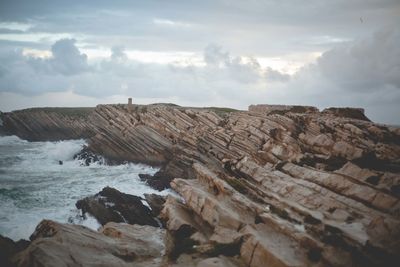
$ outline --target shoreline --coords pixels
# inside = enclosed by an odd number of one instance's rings
[[[107,157],[162,166],[154,179],[171,181],[171,187],[184,201],[171,196],[166,199],[159,217],[165,223],[165,253],[154,255],[155,266],[179,266],[182,262],[190,266],[213,260],[234,266],[261,266],[268,261],[287,266],[335,266],[368,263],[372,266],[390,266],[398,260],[398,246],[396,242],[400,236],[400,161],[400,129],[376,124],[366,118],[362,109],[333,108],[320,111],[312,107],[265,105],[251,106],[247,112],[227,109],[197,109],[163,105],[134,105],[130,109],[125,105],[98,105],[94,110],[82,117],[78,117],[41,110],[19,112],[3,115],[5,131],[13,131],[21,136],[32,135],[32,139],[87,136],[89,151]],[[28,249],[28,255],[44,262],[51,255],[35,255],[34,251]],[[123,260],[124,264],[142,261],[141,257]],[[64,226],[45,222],[51,228],[64,230]],[[113,233],[120,231],[117,225],[113,225]],[[78,258],[84,263],[88,258]],[[18,257],[26,259],[20,252]],[[61,245],[60,253],[65,249]]]

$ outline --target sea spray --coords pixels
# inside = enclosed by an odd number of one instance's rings
[[[95,219],[89,217],[84,220],[79,216],[79,212],[75,207],[76,201],[82,198],[96,193],[106,186],[113,187],[123,192],[141,196],[145,193],[158,193],[139,180],[138,173],[154,174],[158,169],[144,165],[128,163],[122,165],[110,166],[96,163],[86,166],[72,157],[85,145],[85,140],[76,140],[53,142],[28,142],[13,136],[0,137],[0,234],[7,236],[15,240],[22,238],[28,238],[38,223],[43,219],[49,219],[61,222],[79,223],[95,229],[99,226]],[[166,194],[170,191],[164,191],[160,194]]]

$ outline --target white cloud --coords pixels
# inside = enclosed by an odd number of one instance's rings
[[[53,57],[47,61],[51,64],[52,69],[57,72],[66,75],[72,75],[80,73],[88,70],[89,68],[87,61],[87,56],[81,53],[75,45],[76,40],[70,39],[61,39],[54,43],[51,49]]]
[[[0,28],[8,29],[12,30],[25,31],[29,30],[32,26],[33,25],[28,23],[12,22],[0,22]]]
[[[73,40],[62,40],[55,43],[52,48],[52,57],[44,59],[23,56],[22,51],[8,50],[0,52],[0,60],[4,63],[0,68],[0,89],[2,96],[0,103],[0,109],[11,105],[13,101],[18,102],[14,94],[24,94],[37,95],[53,93],[62,94],[66,91],[72,91],[90,104],[107,99],[125,99],[128,95],[140,101],[145,99],[149,102],[173,102],[184,105],[207,106],[229,106],[244,109],[249,105],[255,103],[303,104],[321,107],[334,106],[363,106],[372,119],[383,122],[399,123],[400,105],[400,61],[399,30],[392,29],[380,32],[368,38],[342,44],[322,54],[316,62],[303,67],[297,72],[290,76],[270,67],[262,66],[254,57],[244,56],[233,56],[222,47],[214,44],[206,47],[203,54],[203,64],[192,64],[189,55],[187,65],[162,64],[133,60],[129,52],[120,47],[114,47],[110,55],[101,60],[91,62],[77,47]]]
[[[175,21],[166,19],[162,19],[156,18],[154,20],[153,18],[153,23],[157,25],[167,26],[176,27],[189,27],[193,26],[192,24],[179,21]]]

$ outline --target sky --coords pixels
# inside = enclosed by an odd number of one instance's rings
[[[125,103],[130,96],[135,103],[145,104],[160,102],[170,102],[187,106],[224,106],[246,110],[250,104],[292,104],[316,106],[321,109],[328,107],[360,107],[365,109],[368,117],[377,122],[400,125],[400,0],[263,0],[143,1],[102,0],[80,1],[39,0],[35,1],[0,0],[0,110],[5,111],[38,106],[93,106],[103,103]]]

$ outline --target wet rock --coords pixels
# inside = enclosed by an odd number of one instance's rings
[[[104,225],[109,222],[125,222],[131,224],[158,226],[158,222],[155,220],[150,209],[142,203],[142,198],[136,196],[123,193],[113,188],[105,187],[102,191],[92,196],[80,200],[76,203],[76,207],[82,210],[82,214],[88,213],[95,217],[102,225]]]
[[[83,226],[66,224],[62,224],[52,221],[44,220],[37,227],[34,233],[31,237],[32,242],[27,249],[15,255],[13,259],[13,264],[23,267],[28,266],[52,266],[56,267],[73,266],[161,266],[164,247],[165,230],[149,226],[132,225],[115,223],[109,223],[104,226],[97,232]]]
[[[74,159],[82,162],[82,165],[84,165],[88,166],[93,163],[97,163],[102,164],[103,162],[103,158],[100,156],[92,152],[87,146],[83,146],[82,150],[73,156]]]
[[[95,132],[88,140],[90,150],[112,159],[147,163],[162,167],[160,172],[153,177],[142,175],[142,179],[160,190],[170,186],[181,196],[181,200],[168,198],[160,215],[165,223],[167,230],[166,253],[176,266],[194,266],[202,260],[211,265],[209,258],[218,258],[231,252],[244,261],[246,266],[393,266],[399,261],[400,217],[400,178],[399,174],[400,158],[400,129],[370,122],[361,109],[341,108],[328,109],[322,112],[310,107],[287,106],[254,106],[248,111],[229,112],[222,115],[212,109],[188,108],[166,105],[134,106],[130,113],[121,105],[98,105],[90,116],[91,129]],[[109,219],[124,221],[119,210],[114,211],[100,199],[85,203],[85,209],[95,209]],[[45,125],[33,126],[31,121],[40,124],[36,113],[13,116],[13,124],[17,124],[20,130],[26,122],[35,136],[39,136]],[[46,126],[56,130],[61,127],[51,124]],[[154,205],[158,211],[160,203]]]
[[[140,177],[141,181],[145,181],[149,186],[159,191],[170,188],[170,183],[172,180],[171,176],[166,176],[168,175],[163,174],[163,172],[158,172],[153,175],[147,174],[139,174],[139,179]]]
[[[154,217],[158,217],[161,211],[166,200],[165,197],[155,194],[144,194],[145,199],[146,201],[149,205],[151,207],[152,213]]]
[[[15,254],[23,250],[27,247],[29,246],[30,242],[22,239],[16,242],[15,242],[9,238],[5,237],[4,237],[0,235],[0,265],[6,267],[10,267],[15,265],[12,263],[12,259]]]

